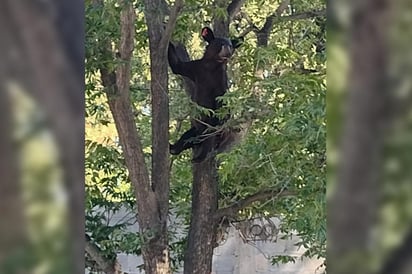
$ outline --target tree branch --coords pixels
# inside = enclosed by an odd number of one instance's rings
[[[279,6],[274,13],[266,18],[263,28],[260,31],[260,32],[265,33],[269,33],[273,26],[275,18],[280,17],[283,12],[288,6],[290,4],[290,0],[284,0]]]
[[[260,30],[256,28],[254,24],[250,23],[251,27],[249,30],[249,32],[253,30],[256,33],[258,41],[258,46],[265,46],[267,45],[270,33],[273,27],[276,23],[295,20],[299,20],[312,18],[317,17],[326,16],[326,9],[309,11],[305,12],[298,13],[286,16],[280,16],[287,7],[290,1],[287,0],[281,3],[281,4],[275,12],[266,18],[264,25]]]
[[[241,200],[236,202],[228,207],[219,209],[216,213],[214,217],[215,220],[219,220],[225,216],[236,216],[239,210],[243,209],[255,202],[264,201],[270,198],[275,198],[287,196],[291,196],[295,194],[294,192],[283,190],[272,190],[263,190],[256,193],[252,194]]]
[[[290,0],[284,0],[279,6],[276,10],[275,13],[279,18],[283,12],[284,11],[285,11],[290,4]]]
[[[140,138],[138,134],[130,100],[129,86],[130,78],[130,64],[133,46],[134,22],[134,11],[130,2],[126,1],[121,12],[121,42],[119,47],[121,58],[124,60],[118,66],[114,72],[109,65],[110,57],[114,55],[111,50],[111,42],[109,37],[101,41],[100,50],[103,56],[108,59],[100,68],[101,79],[108,101],[109,106],[113,117],[121,145],[123,150],[127,168],[129,172],[129,177],[133,185],[138,206],[140,230],[152,229],[157,220],[157,205],[155,196],[151,188],[149,174],[145,164],[144,156]],[[96,4],[103,5],[102,1],[96,0]]]
[[[94,243],[92,241],[89,235],[86,234],[85,251],[90,257],[97,265],[99,269],[100,270],[107,274],[115,274],[116,272],[116,264],[117,264],[116,260],[112,261],[104,256],[103,253],[99,247]]]
[[[116,83],[120,91],[120,92],[129,93],[130,83],[130,76],[131,68],[130,63],[132,55],[134,44],[133,40],[134,38],[134,28],[135,14],[133,6],[130,4],[125,4],[121,12],[120,18],[121,22],[120,26],[121,30],[120,44],[119,47],[120,56],[123,61],[118,67],[116,73]],[[120,0],[120,4],[125,1],[124,0]]]
[[[299,20],[326,16],[326,9],[321,9],[323,10],[316,10],[298,13],[286,16],[284,16],[280,17],[280,21],[284,21]]]
[[[246,0],[232,0],[232,1],[228,6],[227,10],[230,20],[234,19],[233,18],[240,10],[245,1]]]
[[[181,0],[176,0],[169,17],[169,20],[165,28],[165,30],[161,39],[159,46],[162,49],[166,49],[176,23],[178,15],[181,10],[183,6],[183,1]]]
[[[242,12],[241,15],[248,23],[249,25],[240,35],[240,37],[244,37],[245,36],[250,32],[252,31],[256,33],[259,31],[259,28],[255,25],[250,17],[246,13]]]

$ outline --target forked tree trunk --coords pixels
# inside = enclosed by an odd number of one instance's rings
[[[152,132],[153,140],[152,177],[150,181],[149,171],[146,165],[141,142],[134,118],[130,95],[131,59],[133,50],[135,13],[132,4],[127,1],[119,0],[123,6],[121,13],[121,35],[119,49],[120,57],[123,61],[114,71],[107,67],[100,67],[101,77],[105,90],[124,154],[125,160],[129,173],[129,177],[133,185],[137,204],[137,212],[140,233],[143,240],[141,247],[145,272],[149,274],[170,274],[167,227],[169,184],[168,167],[168,114],[167,85],[167,65],[165,52],[158,48],[162,35],[162,26],[160,18],[164,18],[155,12],[159,1],[146,2],[146,19],[148,23],[149,33],[152,81],[151,82],[153,123]],[[101,50],[107,58],[112,56],[109,40],[103,42]],[[96,1],[95,5],[103,6],[103,1]]]
[[[145,161],[142,146],[134,118],[130,95],[131,59],[133,50],[135,13],[132,3],[128,1],[118,0],[123,8],[121,14],[121,35],[119,49],[120,58],[124,61],[114,71],[109,67],[100,67],[102,80],[119,137],[131,181],[133,185],[137,203],[137,213],[141,237],[143,239],[141,249],[144,262],[144,269],[147,274],[169,274],[170,270],[167,225],[169,206],[169,137],[168,89],[168,65],[166,55],[166,50],[171,31],[174,27],[177,15],[182,5],[182,0],[175,1],[175,5],[170,14],[168,23],[165,29],[163,24],[165,15],[162,6],[163,1],[157,0],[145,1],[145,17],[148,28],[151,68],[151,81],[150,85],[152,98],[152,160],[151,179]],[[111,51],[111,42],[109,39],[101,43],[102,54],[109,59],[114,55]],[[103,7],[104,2],[100,0],[93,0],[96,7]]]

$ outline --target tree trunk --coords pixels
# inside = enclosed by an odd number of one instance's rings
[[[218,208],[218,180],[217,165],[215,155],[198,164],[193,164],[192,210],[188,240],[188,244],[185,255],[184,264],[184,274],[200,273],[211,274],[212,268],[213,250],[216,246],[216,230],[217,226],[214,218]],[[229,27],[229,22],[223,18],[216,18],[213,22],[213,29],[216,35],[220,37],[228,37]],[[227,8],[227,1],[218,0],[214,3],[220,7]],[[192,153],[195,155],[198,153],[195,148]]]
[[[364,274],[370,272],[367,266],[368,255],[372,246],[371,229],[375,223],[379,185],[378,177],[381,164],[381,154],[385,121],[389,115],[387,111],[390,97],[386,88],[388,83],[387,64],[387,50],[385,40],[385,8],[387,1],[366,0],[355,3],[350,34],[350,50],[351,72],[349,79],[348,107],[344,127],[342,154],[337,183],[334,195],[329,204],[328,221],[328,272],[339,274],[344,273]]]
[[[201,163],[193,165],[193,177],[194,179],[192,193],[192,207],[191,222],[189,231],[188,242],[184,262],[184,274],[202,273],[207,274],[212,272],[212,263],[213,251],[216,241],[216,223],[214,220],[214,215],[217,209],[218,203],[218,194],[217,171],[215,157],[212,157]]]
[[[166,45],[169,38],[164,41],[164,35],[168,35],[163,31],[163,22],[165,14],[158,10],[162,5],[162,1],[158,0],[152,0],[150,1],[145,1],[145,16],[148,28],[150,53],[151,67],[150,71],[151,75],[152,118],[152,188],[158,203],[158,210],[159,222],[158,227],[159,231],[155,239],[143,247],[143,255],[145,262],[145,267],[146,273],[170,273],[168,241],[167,220],[169,208],[169,112],[168,89],[168,64],[166,56]]]

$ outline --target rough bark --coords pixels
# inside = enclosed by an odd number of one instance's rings
[[[162,232],[162,227],[160,223],[159,208],[155,194],[152,190],[147,169],[145,165],[141,142],[137,132],[129,96],[129,94],[120,93],[114,85],[108,86],[105,84],[107,92],[114,92],[108,99],[109,104],[116,126],[126,163],[129,173],[129,177],[133,185],[137,204],[138,217],[140,232],[144,241],[142,249],[145,265],[145,269],[147,273],[168,273],[166,272],[157,272],[153,270],[157,268],[158,261],[161,265],[168,260],[164,258],[163,252],[157,252],[158,248],[163,249],[163,245],[164,237],[160,237]]]
[[[373,245],[373,241],[371,237],[371,229],[375,223],[377,208],[377,201],[379,194],[379,172],[381,165],[381,154],[384,130],[390,101],[390,94],[387,88],[388,81],[387,64],[387,46],[385,42],[385,22],[387,1],[379,1],[367,0],[356,3],[353,11],[352,24],[350,28],[350,59],[351,63],[349,81],[348,107],[344,127],[341,160],[336,188],[329,204],[328,221],[328,272],[335,273],[369,273],[366,263],[370,249]]]
[[[184,262],[184,274],[203,273],[211,273],[212,269],[212,264],[213,250],[216,245],[216,232],[217,224],[214,220],[214,215],[216,212],[218,204],[218,194],[217,171],[215,158],[213,157],[201,163],[193,165],[192,207],[191,220],[188,239],[188,244],[185,255]]]
[[[162,225],[161,230],[163,235],[165,235],[163,245],[167,251],[167,230],[166,226],[168,211],[169,183],[169,134],[168,129],[169,125],[168,88],[168,70],[166,59],[166,48],[161,42],[163,35],[163,30],[162,23],[164,18],[163,14],[153,11],[160,6],[161,1],[150,1],[150,3],[146,2],[146,10],[145,15],[149,34],[150,56],[151,63],[150,70],[151,75],[152,121],[152,188],[159,202],[159,215]]]
[[[152,188],[155,194],[158,204],[159,224],[159,231],[158,238],[154,246],[151,242],[151,247],[143,250],[143,256],[145,259],[145,268],[147,273],[170,273],[169,264],[169,258],[167,226],[167,220],[169,208],[169,135],[168,86],[168,65],[166,51],[169,40],[178,14],[183,4],[181,0],[176,1],[169,18],[169,22],[163,31],[163,25],[165,14],[159,12],[162,5],[162,1],[157,0],[153,1],[145,1],[145,16],[148,28],[150,53],[151,67],[152,119]]]

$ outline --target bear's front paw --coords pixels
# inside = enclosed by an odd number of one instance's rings
[[[179,148],[175,145],[169,144],[169,150],[170,154],[175,155],[176,155],[180,154],[181,150],[179,150]]]

